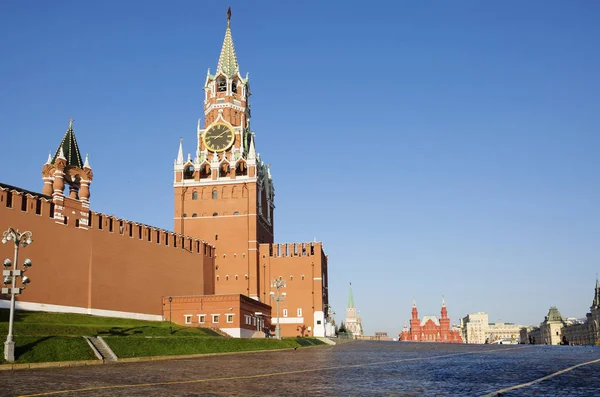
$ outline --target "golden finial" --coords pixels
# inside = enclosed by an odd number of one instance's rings
[[[72,129],[72,125],[75,120],[71,118],[68,119],[69,123],[69,129]]]

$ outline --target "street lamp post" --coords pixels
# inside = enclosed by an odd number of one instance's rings
[[[5,244],[10,241],[14,241],[14,261],[12,262],[8,258],[3,261],[3,285],[6,286],[1,289],[2,294],[11,294],[9,321],[9,328],[7,338],[4,345],[4,359],[9,362],[15,362],[15,347],[13,333],[14,316],[15,306],[15,296],[21,293],[30,280],[24,273],[32,264],[31,260],[25,258],[22,270],[18,270],[18,254],[20,246],[25,247],[33,242],[32,237],[32,233],[28,231],[21,233],[17,230],[10,228],[3,233],[2,243]],[[17,277],[21,277],[22,287],[16,287]]]
[[[170,335],[172,335],[172,301],[173,299],[171,295],[169,298],[169,312],[170,330]]]
[[[275,300],[276,304],[276,313],[277,317],[276,328],[276,338],[281,339],[280,323],[279,308],[279,302],[284,300],[285,296],[285,293],[280,293],[280,289],[286,287],[285,281],[281,279],[274,279],[272,282],[271,287],[276,289],[277,293],[271,292],[271,297]]]

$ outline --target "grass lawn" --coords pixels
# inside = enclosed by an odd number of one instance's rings
[[[57,361],[90,360],[97,359],[85,340],[81,337],[45,336],[46,337],[25,336],[15,337],[16,350],[15,351],[16,363],[52,362]],[[6,364],[3,353],[0,357],[0,364]],[[2,342],[4,342],[6,335],[4,335]]]
[[[14,335],[39,336],[148,336],[169,336],[169,323],[104,317],[76,314],[21,311],[15,311]],[[195,336],[199,337],[214,336],[219,336],[217,333],[207,328],[185,327],[173,324],[174,335],[181,336]],[[7,336],[9,311],[3,308],[0,312],[0,335]]]
[[[134,337],[121,338],[113,336],[109,337],[103,337],[113,350],[117,356],[122,358],[177,355],[248,351],[281,349],[324,344],[320,340],[313,338],[292,338],[279,340],[273,339],[256,339],[193,337],[174,337],[156,338]]]
[[[14,329],[17,363],[82,360],[95,359],[92,351],[82,336],[102,336],[119,357],[138,357],[261,350],[290,348],[323,344],[317,338],[293,338],[281,340],[269,339],[248,339],[226,338],[207,328],[186,327],[173,324],[173,335],[170,335],[168,322],[159,322],[101,317],[77,314],[16,311]],[[2,344],[8,332],[9,310],[0,309],[0,337]],[[2,354],[0,363],[4,363]]]

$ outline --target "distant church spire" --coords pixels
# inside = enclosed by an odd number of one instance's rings
[[[595,309],[600,308],[600,283],[598,279],[598,275],[596,275],[596,283],[594,297],[593,303],[591,308],[592,310]]]
[[[352,285],[350,281],[349,299],[348,302],[348,308],[353,308],[355,307],[353,295],[352,289]]]
[[[221,72],[225,74],[227,77],[231,77],[239,72],[239,68],[236,55],[232,38],[230,26],[231,14],[231,8],[229,7],[227,14],[227,27],[223,44],[220,56],[217,67],[217,74]]]

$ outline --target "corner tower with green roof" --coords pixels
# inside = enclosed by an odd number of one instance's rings
[[[93,176],[87,154],[83,163],[73,128],[73,119],[69,119],[69,126],[54,155],[50,154],[42,170],[42,176],[44,183],[42,193],[47,196],[51,196],[54,207],[54,218],[56,222],[67,225],[71,224],[79,228],[87,229],[89,208],[90,186]],[[68,184],[70,192],[65,196],[64,191]]]
[[[352,288],[352,284],[350,282],[349,291],[348,306],[346,310],[346,329],[350,331],[354,336],[362,336],[363,332],[361,320],[359,315],[355,306]]]

